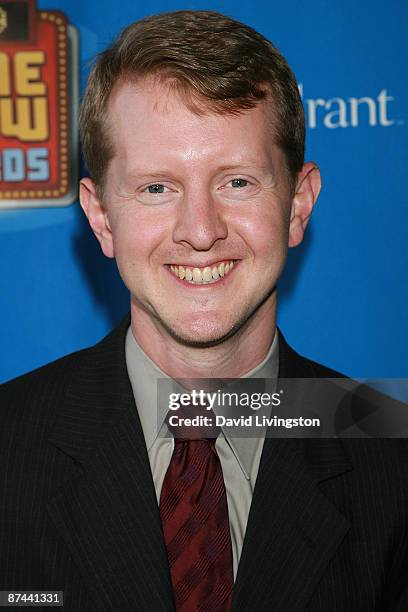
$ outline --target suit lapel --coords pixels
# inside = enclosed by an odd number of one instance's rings
[[[119,328],[93,349],[81,353],[75,379],[67,391],[65,404],[60,410],[49,441],[74,460],[72,476],[48,504],[48,511],[65,542],[99,608],[112,610],[137,608],[141,610],[173,610],[173,597],[157,502],[143,435],[127,373],[124,354],[125,335],[129,322],[128,316]]]
[[[253,498],[234,591],[233,610],[250,610],[298,611],[305,609],[325,569],[350,527],[349,523],[322,492],[320,483],[329,478],[334,478],[352,469],[339,440],[288,439],[266,438]],[[298,378],[315,377],[307,361],[298,356],[280,336],[280,378]]]

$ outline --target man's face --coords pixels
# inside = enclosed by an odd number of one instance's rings
[[[132,298],[132,314],[149,317],[157,328],[186,344],[201,345],[221,341],[242,327],[247,320],[256,322],[260,306],[275,313],[275,286],[286,259],[292,200],[283,154],[273,142],[267,108],[263,103],[239,116],[210,114],[203,116],[194,115],[183,103],[178,94],[154,82],[138,83],[122,83],[110,101],[109,114],[115,153],[108,169],[104,199],[104,238],[101,242],[105,255],[116,257],[119,270]]]

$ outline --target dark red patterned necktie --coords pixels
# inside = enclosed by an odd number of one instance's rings
[[[162,487],[160,499],[160,510],[168,556],[177,611],[186,612],[229,612],[231,608],[233,581],[232,551],[228,515],[226,492],[220,461],[215,448],[215,439],[197,439],[193,440],[175,439],[175,448]]]

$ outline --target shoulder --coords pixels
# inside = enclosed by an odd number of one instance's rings
[[[19,462],[23,462],[27,473],[33,474],[31,470],[34,465],[38,466],[39,457],[43,457],[44,462],[50,460],[48,456],[49,448],[47,440],[67,397],[71,382],[76,377],[76,373],[89,349],[85,349],[66,356],[26,374],[12,380],[0,386],[0,420],[2,425],[0,431],[0,447],[2,447],[3,462],[16,469]],[[18,482],[17,475],[13,481]]]
[[[0,416],[2,423],[2,430],[18,423],[20,428],[26,426],[38,425],[43,421],[50,423],[59,406],[63,403],[71,383],[81,378],[86,382],[87,374],[104,367],[109,368],[109,362],[115,360],[116,354],[120,352],[128,325],[128,316],[116,328],[94,346],[77,351],[56,360],[30,372],[0,385]]]
[[[0,464],[7,467],[0,471],[0,491],[7,491],[9,512],[19,503],[21,513],[29,512],[31,505],[22,503],[22,490],[27,495],[35,489],[35,494],[40,499],[47,496],[75,471],[77,462],[88,453],[93,453],[96,445],[115,416],[115,410],[126,390],[127,371],[124,365],[124,340],[128,326],[125,321],[95,346],[75,352],[0,386]]]
[[[405,498],[408,494],[408,421],[405,404],[367,385],[352,379],[341,373],[297,353],[286,341],[279,331],[280,363],[280,373],[292,384],[302,388],[302,402],[325,418],[331,419],[328,428],[333,437],[337,437],[345,454],[359,474],[365,474],[360,487],[368,487],[367,482],[377,481],[390,490],[393,489]],[[306,441],[307,448],[313,452],[318,448],[332,448],[334,441],[327,438]]]
[[[287,342],[281,330],[278,330],[279,344],[279,377],[288,378],[345,378],[345,375],[326,366],[301,355],[292,348]]]

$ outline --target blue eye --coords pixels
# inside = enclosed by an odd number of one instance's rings
[[[237,187],[245,187],[248,185],[248,181],[244,179],[238,178],[231,180],[231,184],[234,188]]]
[[[164,193],[164,189],[165,189],[164,185],[160,184],[151,184],[153,185],[149,185],[147,189],[148,189],[149,193],[153,194]]]

